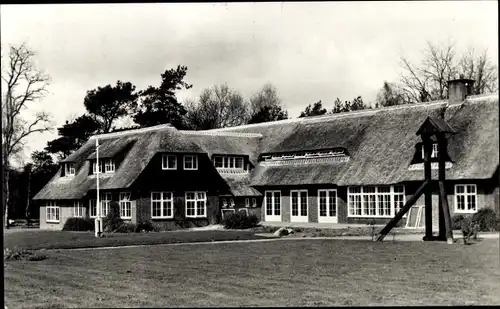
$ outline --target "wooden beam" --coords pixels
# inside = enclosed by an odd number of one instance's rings
[[[445,233],[446,239],[448,244],[452,244],[454,243],[452,230],[450,213],[449,210],[446,194],[444,184],[444,182],[440,181],[439,180],[440,197],[442,202],[444,218],[445,228]]]
[[[432,240],[433,236],[432,227],[432,190],[428,189],[425,193],[425,235],[424,240]],[[430,183],[432,179],[431,168],[431,160],[432,142],[429,135],[422,135],[422,137],[424,148],[424,175],[425,181]]]
[[[404,214],[408,212],[411,207],[415,204],[418,199],[426,190],[430,182],[426,180],[417,190],[413,196],[409,199],[401,209],[395,216],[382,230],[379,235],[377,239],[377,241],[382,241],[384,238],[394,227],[404,215]]]

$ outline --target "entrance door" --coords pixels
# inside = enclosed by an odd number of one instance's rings
[[[318,190],[318,223],[338,223],[337,214],[337,191],[334,189],[329,189],[325,190]]]
[[[270,221],[281,222],[281,192],[279,191],[266,191],[265,194],[265,221],[269,222]]]
[[[290,201],[291,207],[291,217],[290,222],[308,222],[308,215],[307,190],[291,190],[290,193],[291,203]]]

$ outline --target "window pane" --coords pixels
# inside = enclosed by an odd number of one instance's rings
[[[222,168],[224,167],[223,162],[223,158],[219,156],[215,156],[214,159],[214,164],[216,168]]]
[[[187,192],[186,194],[186,198],[192,200],[196,199],[195,198],[195,193],[193,192]]]
[[[274,192],[274,215],[281,215],[281,196],[280,192]]]
[[[237,157],[235,163],[235,168],[242,169],[243,169],[243,158],[239,157]]]

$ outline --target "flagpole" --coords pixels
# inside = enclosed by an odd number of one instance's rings
[[[96,205],[96,209],[97,213],[95,225],[95,236],[99,238],[102,232],[101,230],[102,224],[102,211],[100,203],[99,186],[99,176],[100,170],[99,172],[100,167],[99,160],[99,144],[97,136],[96,139],[96,186],[97,192]]]

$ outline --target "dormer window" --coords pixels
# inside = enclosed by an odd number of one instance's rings
[[[114,173],[115,169],[115,164],[114,160],[110,159],[106,159],[105,162],[105,173]]]
[[[438,145],[437,143],[433,143],[432,146],[431,158],[437,158],[438,154]],[[422,155],[422,159],[424,159],[425,155],[424,145],[422,143],[421,147]]]
[[[93,174],[97,174],[97,172],[102,173],[103,171],[102,161],[100,160],[99,159],[99,163],[98,166],[96,161],[93,161],[92,164],[92,168]],[[97,170],[98,167],[98,172]]]
[[[214,165],[216,168],[237,169],[243,169],[244,167],[244,160],[242,156],[214,156]]]
[[[67,177],[74,176],[76,171],[74,163],[66,163],[64,164],[65,170],[65,176]]]
[[[198,157],[195,155],[185,155],[184,158],[184,170],[197,170],[198,168]]]
[[[162,169],[165,170],[176,170],[177,168],[177,157],[174,155],[162,155]]]

